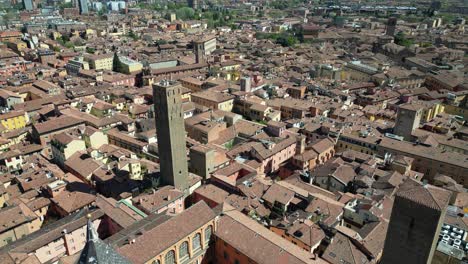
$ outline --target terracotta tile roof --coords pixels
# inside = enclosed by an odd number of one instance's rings
[[[132,199],[132,203],[136,206],[141,208],[148,212],[154,212],[167,205],[183,197],[184,193],[178,190],[171,186],[165,186],[161,188],[150,193],[142,194]]]
[[[35,82],[34,81],[33,86],[34,86],[39,89],[47,92],[48,91],[51,89],[59,89],[61,88],[57,85],[53,83],[43,80],[39,80]]]
[[[200,227],[213,220],[216,215],[203,201],[194,205],[181,213],[149,230],[143,232],[143,234],[135,238],[135,243],[123,245],[117,251],[132,262],[136,264],[141,263],[145,263],[179,241],[187,236]]]
[[[399,185],[408,177],[404,176],[396,171],[391,172],[393,173],[388,173],[388,174],[382,177],[379,177],[377,181],[373,184],[373,188],[381,188],[377,186],[383,186],[386,188],[394,188],[399,186]]]
[[[115,106],[113,106],[113,105],[103,101],[99,100],[97,100],[97,102],[93,105],[93,109],[94,108],[98,110],[109,110],[115,108]]]
[[[256,263],[263,264],[288,264],[311,263],[326,263],[325,261],[302,249],[274,233],[247,216],[236,210],[229,210],[229,207],[227,206],[223,216],[219,219],[218,228],[216,232],[216,236],[248,257]]]
[[[87,136],[90,136],[99,131],[99,130],[95,128],[90,126],[86,126],[85,130],[84,130],[83,134]]]
[[[339,202],[329,199],[325,197],[321,197],[317,195],[309,204],[305,210],[307,212],[315,213],[320,217],[324,224],[328,225],[332,225],[336,222],[338,217],[343,213],[343,209],[345,205]]]
[[[203,197],[205,197],[219,204],[223,203],[223,201],[228,197],[229,193],[222,189],[212,184],[206,184],[208,185],[204,185],[199,188],[198,188],[193,192]]]
[[[148,145],[147,144],[147,143],[140,141],[137,139],[133,137],[123,133],[118,130],[119,129],[114,128],[114,129],[109,130],[107,134],[110,136],[114,137],[124,142],[129,142],[142,148]]]
[[[209,65],[206,63],[200,63],[196,64],[182,65],[178,66],[160,69],[151,69],[151,73],[152,75],[167,74],[174,72],[188,71],[200,69],[205,68]]]
[[[328,138],[324,138],[311,145],[311,148],[317,152],[319,154],[326,152],[328,149],[333,148],[335,144],[332,140]]]
[[[17,111],[11,111],[7,113],[1,114],[0,115],[0,120],[4,120],[20,116],[24,116],[25,114],[25,112],[21,110]]]
[[[179,81],[184,82],[191,83],[195,85],[199,85],[199,86],[203,85],[204,82],[199,80],[199,79],[192,77],[186,77],[184,78],[183,78]]]
[[[252,199],[255,199],[263,196],[270,186],[262,181],[261,179],[255,179],[249,182],[251,184],[241,184],[237,186],[240,191],[243,195]]]
[[[317,153],[313,150],[308,150],[303,153],[295,156],[294,155],[294,159],[304,162],[312,160],[317,158],[318,157]]]
[[[84,121],[78,119],[73,117],[67,116],[62,116],[57,118],[49,120],[45,122],[39,123],[33,125],[34,129],[40,134],[46,134],[55,131],[68,128],[79,125],[84,123]]]
[[[458,193],[455,199],[454,205],[459,207],[461,208],[466,207],[464,208],[468,208],[468,193]],[[466,218],[467,222],[466,224],[468,225],[468,218]]]
[[[289,189],[279,184],[275,183],[268,189],[262,197],[262,199],[270,203],[271,204],[275,204],[275,202],[278,202],[282,204],[286,205],[291,202],[295,195],[295,193]]]
[[[356,247],[349,238],[340,233],[336,233],[336,234],[333,238],[331,243],[326,249],[322,256],[325,260],[332,264],[340,264],[344,263],[355,264],[363,264],[370,263],[369,259],[367,258],[365,254]]]
[[[10,198],[10,200],[19,197],[22,193],[20,189],[19,184],[12,184],[7,187],[6,190]]]
[[[23,224],[32,221],[38,217],[24,204],[20,203],[20,204],[13,206],[0,209],[0,232],[2,233],[10,229]]]
[[[65,162],[66,167],[70,168],[75,172],[79,174],[78,176],[86,178],[91,176],[91,174],[102,166],[102,162],[98,161],[96,161],[91,158],[86,154],[79,152],[78,152],[74,154]]]
[[[69,108],[61,110],[62,113],[77,119],[86,124],[93,127],[98,128],[109,126],[117,125],[121,123],[130,123],[134,121],[126,116],[121,114],[117,114],[105,117],[99,118],[93,115],[89,114],[85,112],[82,112],[77,109],[73,108]]]
[[[232,162],[234,163],[231,163],[227,166],[219,169],[212,174],[224,176],[229,176],[233,174],[242,170],[246,170],[250,172],[254,171],[253,170],[249,170],[249,168],[240,163],[236,162]]]
[[[318,225],[314,223],[309,220],[302,221],[304,222],[298,221],[294,222],[292,226],[288,228],[287,233],[292,236],[301,241],[307,245],[312,247],[321,242],[325,237],[325,233]]]
[[[336,201],[338,198],[335,194],[327,190],[321,188],[317,186],[310,184],[307,183],[301,180],[299,175],[297,174],[298,175],[293,175],[289,177],[285,180],[283,181],[290,183],[290,184],[302,189],[306,190],[308,192],[313,196],[315,196],[319,195]]]
[[[9,37],[21,37],[22,35],[23,34],[19,31],[3,31],[1,32],[0,33],[0,37],[4,38]]]
[[[87,221],[86,215],[89,213],[91,216],[91,221],[100,218],[105,214],[100,210],[95,210],[91,212],[84,211],[68,216],[48,225],[33,233],[2,248],[0,253],[7,252],[11,254],[18,254],[22,253],[27,254],[31,253],[44,246],[64,236],[63,231],[66,230],[70,233],[86,225]]]
[[[237,134],[242,136],[249,137],[254,135],[262,131],[265,126],[254,122],[242,119],[238,121],[232,126]]]
[[[6,99],[10,97],[14,97],[21,98],[21,96],[17,93],[13,92],[3,89],[1,89],[0,92],[0,98]]]
[[[10,151],[4,152],[0,154],[0,159],[3,159],[13,157],[17,157],[21,155],[28,155],[32,154],[36,152],[40,152],[41,151],[43,147],[41,145],[37,144],[16,144],[18,145],[14,145],[10,146]]]
[[[84,57],[86,59],[94,61],[96,60],[109,59],[113,57],[115,55],[111,53],[104,53],[102,54],[85,54]]]
[[[112,198],[107,198],[99,194],[96,198],[96,206],[100,208],[105,214],[122,227],[125,228],[142,219],[142,216],[133,211],[127,211],[123,209],[124,205],[120,205],[119,202]]]
[[[74,140],[78,138],[71,135],[67,133],[63,132],[58,134],[57,134],[53,136],[53,139],[64,145],[68,144]]]
[[[27,191],[33,189],[39,189],[42,187],[53,181],[54,181],[54,177],[51,176],[45,168],[44,168],[37,170],[21,174],[21,175],[17,177],[20,186],[23,191]]]
[[[235,96],[225,93],[215,92],[208,90],[207,91],[203,91],[194,93],[192,93],[192,99],[197,98],[201,98],[205,100],[207,100],[218,103],[226,102],[227,101],[232,100],[236,97]]]
[[[397,197],[400,197],[428,207],[436,210],[443,211],[447,206],[449,202],[451,196],[451,192],[441,188],[428,184],[424,185],[416,181],[409,179],[403,183],[396,194]]]
[[[351,181],[357,176],[353,168],[349,165],[345,164],[331,163],[329,162],[317,168],[313,173],[316,177],[333,177],[340,181],[341,182],[346,185],[347,183]]]
[[[43,197],[39,197],[31,201],[26,204],[31,210],[35,211],[39,209],[43,208],[50,205],[51,201],[47,198]]]
[[[276,144],[270,149],[269,149],[263,144],[259,143],[253,146],[253,148],[260,157],[260,158],[264,160],[278,153],[288,147],[296,143],[296,139],[293,137],[287,137],[287,138],[281,141]]]
[[[74,212],[80,209],[93,203],[96,199],[96,195],[92,193],[92,189],[86,184],[81,182],[75,182],[67,184],[67,190],[61,193],[55,197],[51,199],[54,204],[69,214]]]
[[[363,241],[361,242],[366,249],[371,253],[374,258],[377,258],[381,253],[383,249],[386,236],[388,228],[388,222],[387,222],[383,220],[382,221],[376,222],[375,226],[372,229],[364,238],[363,236]]]

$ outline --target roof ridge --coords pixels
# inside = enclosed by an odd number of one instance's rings
[[[430,195],[431,197],[437,205],[441,211],[442,210],[443,210],[441,203],[443,201],[439,201],[434,195],[433,191],[440,191],[445,192],[451,196],[452,192],[448,190],[444,189],[441,188],[433,185],[427,185],[425,187],[427,191]]]
[[[421,185],[417,185],[410,188],[409,188],[398,193],[397,195],[403,198],[408,199],[418,204],[423,205],[424,205],[433,209],[441,209],[431,193],[426,189],[428,188]],[[425,196],[430,196],[431,199],[431,203],[427,203],[429,202],[424,198],[428,198],[426,197],[425,197],[421,199],[416,199],[413,194],[416,194],[414,193],[421,194],[425,194]]]
[[[437,205],[438,209],[442,210],[443,208],[442,209],[438,202],[435,198],[433,194],[428,188],[430,188],[429,186],[425,185],[424,184],[423,189],[425,189],[426,193],[428,193],[432,200],[435,205]]]
[[[360,263],[357,261],[357,257],[354,255],[354,251],[353,248],[354,244],[351,241],[351,239],[345,236],[342,236],[346,238],[348,246],[349,246],[349,249],[352,257],[354,261],[354,263]]]

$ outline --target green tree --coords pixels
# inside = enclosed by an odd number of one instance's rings
[[[295,37],[288,35],[284,35],[286,36],[280,36],[276,41],[276,43],[282,45],[284,47],[289,47],[293,46],[297,43],[297,39]]]
[[[7,26],[7,28],[10,24],[10,22],[14,17],[15,15],[10,11],[7,12],[7,13],[2,16],[3,24]]]
[[[175,10],[180,9],[188,6],[186,4],[178,3],[171,2],[166,5],[168,6],[166,6],[168,10]]]
[[[135,41],[139,39],[139,38],[135,33],[133,30],[130,30],[128,34],[126,35],[131,38]]]
[[[122,65],[120,61],[119,57],[117,53],[114,53],[113,64],[113,71],[118,72],[122,72]]]
[[[99,17],[103,16],[103,15],[108,13],[108,10],[107,5],[104,4],[100,10],[98,11],[98,15]]]
[[[275,43],[279,44],[285,47],[288,47],[293,46],[298,43],[300,35],[297,35],[293,32],[284,32],[280,34],[276,33],[265,33],[259,32],[257,33],[256,34],[256,38],[259,39],[270,39],[275,41]]]
[[[401,31],[397,33],[394,38],[394,42],[399,45],[407,47],[411,46],[413,44],[413,40],[407,38],[405,33]]]
[[[441,16],[443,24],[446,24],[453,23],[454,19],[455,21],[456,16],[454,14],[448,13],[444,13],[446,14],[441,14]]]
[[[65,8],[73,8],[73,3],[71,2],[66,3],[68,2],[66,2],[64,2],[59,5],[60,10],[63,10]]]
[[[67,35],[62,35],[60,38],[64,43],[70,41],[70,37]]]
[[[158,39],[160,40],[156,40],[155,43],[158,45],[163,45],[169,43],[167,41],[163,39]]]
[[[67,42],[63,45],[67,48],[72,49],[74,48],[74,44],[70,42]]]
[[[210,28],[215,28],[216,26],[215,21],[212,19],[208,19],[207,23],[207,27]]]
[[[176,15],[178,19],[185,20],[190,20],[195,18],[195,12],[192,8],[188,7],[183,7],[176,10]]]
[[[279,9],[281,10],[286,9],[290,6],[289,5],[288,1],[280,0],[275,0],[270,3],[271,7],[275,9]]]

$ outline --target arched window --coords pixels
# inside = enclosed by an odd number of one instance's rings
[[[160,264],[160,261],[159,260],[155,260],[151,263],[154,264]]]
[[[211,225],[209,226],[205,229],[205,240],[207,244],[210,240],[212,233],[212,227]]]
[[[197,233],[194,237],[192,243],[193,250],[196,250],[200,248],[201,246],[201,237],[200,233]]]
[[[184,258],[188,256],[188,242],[186,241],[182,243],[179,248],[179,258]]]
[[[165,263],[163,264],[175,264],[175,254],[174,250],[172,250],[168,252],[165,257]]]

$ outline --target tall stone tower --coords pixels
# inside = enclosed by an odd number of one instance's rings
[[[187,3],[190,8],[195,9],[195,10],[199,8],[199,5],[198,0],[187,0]]]
[[[243,77],[242,77],[240,81],[240,85],[241,91],[250,92],[251,92],[251,77],[249,76],[245,76]]]
[[[395,34],[397,22],[397,18],[395,17],[390,17],[387,22],[386,29],[386,35],[388,36],[392,36],[392,38]]]
[[[182,86],[176,82],[168,81],[163,81],[153,85],[153,95],[155,106],[155,115],[157,132],[158,148],[160,163],[161,183],[165,185],[171,185],[182,191],[188,189],[188,169],[186,153],[184,120],[183,115],[181,95]]]
[[[214,170],[215,166],[216,151],[209,147],[202,145],[198,145],[200,146],[195,146],[190,149],[190,166],[189,168],[190,172],[194,173],[200,176],[205,180],[210,179],[210,173]]]
[[[33,0],[23,0],[23,5],[25,10],[29,11],[35,9],[35,8]]]
[[[203,42],[199,41],[195,41],[194,40],[193,45],[195,56],[195,62],[198,63],[196,64],[205,62],[204,49],[204,47]]]
[[[450,192],[446,190],[430,185],[424,185],[411,179],[409,179],[401,185],[396,195],[392,211],[387,234],[385,241],[381,263],[384,264],[403,263],[422,264],[430,264],[437,244],[441,227],[445,218],[446,209],[450,199]]]
[[[80,13],[81,14],[87,14],[89,13],[88,0],[78,0],[79,7]]]
[[[396,122],[393,130],[394,134],[401,136],[406,140],[409,141],[412,139],[412,134],[414,130],[418,128],[421,120],[423,110],[422,106],[409,103],[410,104],[405,104],[400,106],[398,110],[397,115]]]

